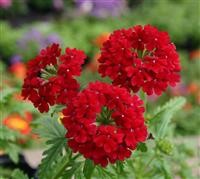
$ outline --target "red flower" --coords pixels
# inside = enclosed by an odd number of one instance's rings
[[[177,82],[179,82],[180,77],[178,73],[180,72],[179,56],[177,54],[175,45],[170,42],[170,39],[167,33],[159,31],[154,27],[150,25],[143,26],[137,26],[127,29],[118,30],[113,32],[108,40],[104,43],[99,60],[100,64],[99,68],[99,72],[104,76],[109,76],[113,80],[113,84],[121,86],[134,91],[132,92],[137,92],[141,88],[149,95],[154,93],[159,95],[166,89],[168,85],[175,86]]]
[[[49,106],[56,104],[67,104],[77,93],[79,88],[79,84],[77,82],[74,78],[74,76],[79,76],[81,72],[81,65],[84,63],[85,55],[81,50],[71,49],[67,48],[65,54],[61,56],[61,50],[58,44],[53,44],[45,49],[41,50],[40,54],[33,59],[28,63],[28,69],[27,76],[24,81],[22,92],[22,96],[28,99],[33,102],[34,106],[38,108],[40,112],[46,112],[49,110]]]
[[[99,164],[105,167],[109,162],[113,163],[119,160],[123,160],[131,156],[131,150],[134,150],[139,142],[145,141],[147,136],[147,129],[144,123],[143,112],[144,114],[144,109],[141,105],[144,103],[136,96],[132,97],[128,91],[124,88],[120,88],[109,84],[98,82],[88,84],[90,86],[77,95],[63,112],[64,118],[62,118],[62,122],[67,130],[68,145],[71,147],[74,152],[79,152],[87,158],[93,160],[95,164]]]

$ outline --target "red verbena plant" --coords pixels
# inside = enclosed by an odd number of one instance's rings
[[[184,104],[184,99],[180,97],[172,100],[156,110],[154,113],[147,113],[143,102],[145,94],[150,95],[154,93],[158,95],[165,91],[169,85],[173,86],[180,81],[180,70],[179,57],[174,44],[170,40],[168,33],[160,31],[156,28],[150,25],[138,26],[127,29],[116,30],[110,35],[108,40],[103,45],[99,59],[100,64],[99,68],[99,72],[103,77],[107,76],[111,78],[112,84],[99,81],[90,83],[82,91],[76,77],[81,75],[81,66],[86,58],[86,56],[83,51],[75,49],[66,48],[65,52],[62,56],[61,50],[58,44],[53,44],[45,49],[41,50],[40,54],[33,59],[29,61],[27,76],[24,81],[22,93],[25,99],[28,98],[41,113],[48,112],[51,114],[51,119],[40,120],[38,132],[41,137],[47,138],[48,149],[44,153],[44,157],[40,166],[38,174],[39,178],[100,178],[104,177],[109,178],[144,178],[151,175],[152,171],[159,173],[158,167],[148,168],[150,163],[156,158],[155,162],[162,162],[161,158],[171,154],[172,150],[172,144],[167,138],[169,127],[170,119],[175,112]],[[56,115],[62,111],[63,116],[56,120]],[[141,98],[135,93],[142,89],[141,94]],[[149,163],[144,161],[149,159]],[[151,149],[147,152],[147,148]],[[142,152],[146,152],[143,156]],[[164,166],[163,170],[167,170]]]

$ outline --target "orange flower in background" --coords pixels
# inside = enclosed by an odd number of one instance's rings
[[[100,54],[99,53],[95,54],[95,55],[91,62],[87,65],[87,69],[93,72],[97,72],[98,70],[99,64],[98,59],[100,56]]]
[[[197,103],[200,104],[200,85],[199,84],[195,82],[191,82],[188,86],[188,92],[194,96]]]
[[[17,78],[21,80],[23,80],[25,78],[26,74],[26,65],[25,64],[21,62],[17,62],[17,63],[12,64],[9,69],[12,74]]]
[[[100,57],[100,53],[96,53],[93,58],[87,66],[87,69],[93,72],[97,72],[98,70],[99,65],[98,58]],[[94,45],[95,45],[100,48],[102,47],[104,42],[109,39],[109,37],[110,33],[106,32],[103,33],[96,37],[97,38],[93,41]]]
[[[94,44],[98,47],[101,48],[103,44],[106,40],[108,40],[110,33],[106,32],[105,32],[101,34],[94,40]]]
[[[21,97],[21,93],[17,92],[13,94],[13,98],[18,101],[23,101],[24,103],[24,100],[22,96]]]
[[[200,59],[200,49],[196,49],[198,50],[195,50],[191,52],[190,53],[190,58],[191,60]]]
[[[197,83],[193,82],[191,82],[188,86],[188,92],[192,94],[196,94],[198,91],[199,87]]]
[[[29,112],[25,112],[25,114],[26,115],[22,116],[18,114],[12,114],[7,117],[3,120],[3,124],[9,128],[20,132],[22,134],[26,135],[30,133],[31,131],[30,123],[32,120],[32,114]]]
[[[197,103],[200,104],[200,91],[199,89],[197,96]]]

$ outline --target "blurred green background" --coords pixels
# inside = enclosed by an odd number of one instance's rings
[[[24,137],[21,128],[24,128],[23,121],[26,123],[26,128],[30,128],[34,127],[34,120],[40,116],[38,112],[34,109],[31,103],[22,100],[20,94],[21,87],[26,71],[26,63],[38,53],[40,49],[54,42],[60,43],[63,48],[68,47],[72,47],[81,49],[85,51],[88,57],[86,63],[83,68],[83,73],[79,80],[83,88],[89,81],[101,79],[97,73],[98,64],[97,60],[102,43],[108,38],[109,33],[116,29],[123,28],[127,28],[139,24],[150,24],[156,26],[159,30],[167,31],[170,35],[171,39],[175,44],[180,55],[182,67],[182,80],[175,88],[168,88],[167,92],[160,97],[154,96],[149,96],[148,101],[148,111],[152,110],[174,96],[186,96],[187,102],[183,109],[173,118],[173,123],[175,130],[175,136],[198,136],[200,132],[199,128],[200,124],[200,27],[200,0],[0,0],[0,77],[1,81],[0,85],[1,99],[0,107],[1,113],[1,121],[3,124],[11,118],[10,127],[13,131],[19,130],[24,140],[36,138],[31,132]],[[23,143],[23,147],[30,146],[38,146],[37,142],[29,140],[29,144]],[[27,111],[32,118],[27,119]],[[16,125],[16,117],[19,125]],[[15,159],[16,156],[11,156]]]

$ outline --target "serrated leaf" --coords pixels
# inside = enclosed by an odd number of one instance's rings
[[[68,165],[69,161],[69,156],[67,155],[63,155],[65,156],[60,156],[57,160],[53,169],[54,170],[49,171],[49,176],[52,176],[52,178],[57,178],[57,176],[56,176],[58,171],[61,171],[65,169],[67,163]]]
[[[79,168],[81,166],[81,162],[76,162],[78,163],[74,163],[70,169],[66,170],[62,176],[62,177],[67,179],[71,179],[72,177]]]
[[[105,177],[107,179],[108,178],[112,179],[116,179],[115,173],[114,175],[112,172],[108,171],[105,169],[101,167],[97,166],[96,168],[98,172],[99,178],[104,178]]]
[[[9,156],[11,160],[15,163],[17,163],[19,158],[19,154],[21,150],[21,149],[17,143],[16,145],[17,139],[18,139],[20,134],[17,132],[7,128],[6,126],[2,126],[0,129],[0,149],[5,151]]]
[[[10,129],[5,126],[1,126],[0,131],[0,138],[1,140],[12,141],[16,141],[16,140],[19,135],[17,132]]]
[[[185,103],[186,102],[185,98],[181,97],[177,97],[170,100],[165,104],[157,109],[154,114],[154,116],[151,120],[150,118],[148,125],[149,124],[150,131],[154,134],[155,137],[159,138],[163,138],[165,135],[167,130],[168,124],[169,124],[172,117],[173,117],[174,113],[181,109],[181,108]]]
[[[4,148],[5,152],[9,155],[10,159],[15,163],[18,163],[19,159],[19,154],[21,150],[21,149],[17,144],[13,143],[8,143],[4,145],[7,147]]]
[[[48,149],[43,152],[43,154],[44,158],[43,158],[41,163],[39,167],[39,171],[38,172],[39,178],[45,179],[49,179],[48,172],[49,174],[49,170],[51,170],[54,164],[61,155],[63,151],[63,149],[66,145],[67,142],[65,136],[66,131],[64,127],[59,123],[57,119],[53,119],[49,118],[51,119],[41,119],[38,123],[38,129],[36,132],[42,137],[48,139],[46,143],[48,147]]]
[[[123,162],[119,161],[117,161],[116,164],[117,173],[118,175],[122,175],[126,176],[126,174],[124,170],[124,166]]]
[[[20,170],[19,169],[15,169],[12,173],[11,175],[11,179],[28,179],[28,176],[25,174]]]
[[[21,148],[19,147],[20,146],[11,141],[3,140],[0,139],[0,149],[4,151],[5,151],[6,155],[7,153],[10,158],[14,163],[18,163],[19,158],[19,154],[21,150]]]
[[[49,111],[49,115],[50,113],[52,118],[55,114],[57,114],[58,117],[58,113],[62,111],[66,106],[62,105],[55,105],[51,107]]]
[[[65,136],[66,132],[66,130],[63,125],[59,123],[59,122],[56,118],[52,118],[48,116],[46,118],[42,118],[38,120],[37,119],[36,125],[39,127],[33,131],[38,134],[39,134],[41,138],[52,139],[59,138]]]
[[[57,159],[61,154],[63,149],[66,145],[66,140],[63,136],[63,138],[56,138],[50,141],[47,142],[51,143],[51,145],[48,149],[43,152],[43,154],[44,158],[43,158],[41,163],[39,167],[39,173],[38,171],[39,178],[48,179],[47,175],[49,170],[51,170],[52,166]]]
[[[155,111],[154,113],[154,117],[155,117],[161,113],[162,112],[168,109],[178,110],[184,105],[186,101],[184,97],[176,97],[172,99],[171,99],[164,104],[163,106],[159,106]],[[155,122],[155,120],[151,120],[148,122]]]
[[[86,158],[83,170],[84,175],[86,179],[90,179],[95,168],[95,166],[91,160],[87,159]]]

